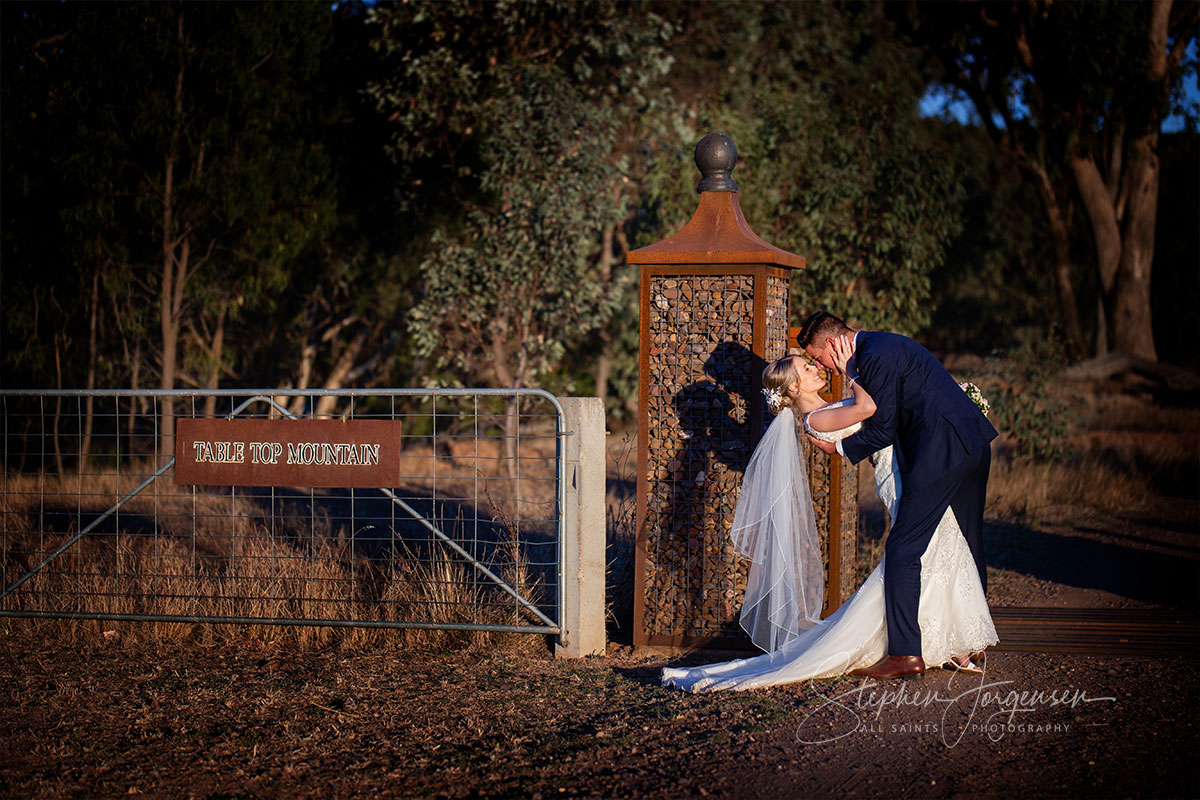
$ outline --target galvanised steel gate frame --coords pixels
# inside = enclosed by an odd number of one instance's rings
[[[174,419],[193,417],[197,399],[214,397],[230,401],[245,398],[223,417],[234,420],[256,404],[264,404],[274,417],[300,419],[275,398],[304,398],[311,404],[324,397],[351,401],[351,411],[330,416],[343,419],[353,414],[353,403],[360,398],[391,398],[393,409],[397,398],[433,399],[433,440],[436,447],[438,411],[435,398],[475,398],[477,432],[479,397],[517,398],[539,398],[554,407],[554,461],[555,616],[564,608],[563,556],[564,552],[563,522],[565,514],[564,410],[555,396],[541,389],[444,388],[434,389],[263,390],[259,389],[211,391],[173,390],[0,390],[0,414],[3,418],[3,494],[5,515],[4,542],[7,549],[10,463],[10,438],[21,435],[10,430],[9,405],[22,398],[40,400],[42,417],[50,414],[44,408],[46,400],[113,400],[118,410],[122,399],[133,401],[191,400],[193,413],[174,411]],[[156,443],[154,453],[141,455],[166,460],[135,487],[0,591],[0,617],[62,618],[167,622],[226,623],[336,627],[409,628],[495,631],[557,635],[560,646],[566,644],[561,625],[463,546],[404,499],[391,487],[379,487],[376,491],[394,503],[441,543],[513,600],[518,607],[539,622],[531,624],[406,620],[338,619],[190,614],[121,613],[9,608],[6,602],[30,581],[174,468],[175,455],[157,453],[158,424],[150,433]],[[48,455],[44,442],[46,435],[43,426],[39,455],[43,468]],[[437,455],[434,451],[435,479]]]

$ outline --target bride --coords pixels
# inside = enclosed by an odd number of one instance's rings
[[[764,393],[776,417],[751,457],[737,504],[731,536],[739,554],[751,561],[740,623],[764,655],[692,668],[664,668],[661,683],[693,692],[756,688],[840,675],[876,663],[888,653],[882,560],[855,594],[830,616],[820,621],[823,567],[806,473],[800,454],[793,407],[802,414],[806,431],[831,443],[856,432],[875,409],[872,399],[856,382],[851,384],[854,397],[827,404],[818,396],[825,383],[818,368],[795,355],[773,362],[763,373]],[[998,641],[975,563],[951,509],[947,509],[921,559],[921,586],[918,616],[923,661],[959,670],[980,672],[969,656]],[[902,489],[890,445],[872,455],[877,493],[894,520]],[[848,346],[835,346],[835,362],[842,371],[850,354]]]

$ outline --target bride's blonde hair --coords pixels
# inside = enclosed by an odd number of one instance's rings
[[[777,414],[784,408],[791,407],[795,404],[793,400],[787,393],[786,388],[796,380],[796,372],[793,360],[800,357],[790,355],[779,359],[767,366],[763,371],[762,376],[763,392],[771,412]]]

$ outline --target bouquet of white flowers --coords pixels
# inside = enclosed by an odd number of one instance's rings
[[[962,382],[958,385],[977,406],[986,417],[990,410],[990,403],[977,386],[970,382]]]

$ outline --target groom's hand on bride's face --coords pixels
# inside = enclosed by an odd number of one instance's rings
[[[845,375],[847,371],[846,367],[854,351],[853,345],[850,339],[843,334],[836,339],[829,339],[829,350],[835,368],[838,373]]]
[[[829,455],[833,455],[837,453],[836,444],[818,439],[810,434],[806,434],[810,442],[819,449]]]

